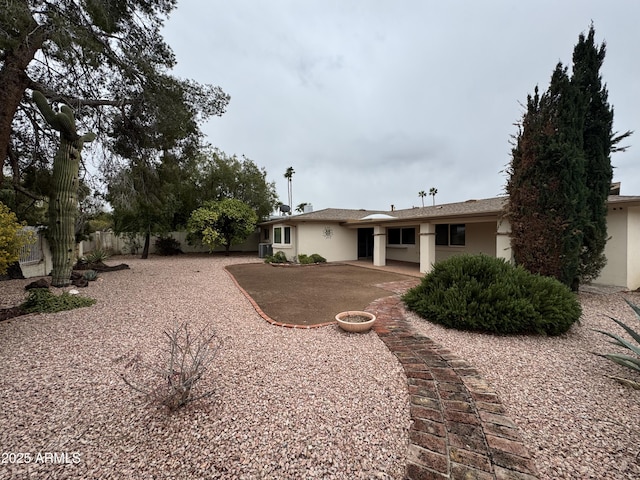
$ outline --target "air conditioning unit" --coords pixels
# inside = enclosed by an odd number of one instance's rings
[[[258,248],[259,246],[259,258],[265,258],[273,254],[273,248],[271,243],[259,243]]]

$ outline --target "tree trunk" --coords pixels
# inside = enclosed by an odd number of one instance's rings
[[[73,142],[68,140],[61,133],[60,138],[60,148],[54,160],[53,171],[53,191],[50,197],[49,209],[50,221],[50,232],[53,270],[52,271],[52,285],[56,287],[63,287],[69,285],[75,254],[75,226],[78,204],[77,193],[78,189],[79,159],[80,155]]]
[[[150,233],[148,230],[145,235],[145,241],[142,254],[141,259],[148,259],[149,252],[150,246]]]
[[[19,33],[20,37],[15,39],[20,42],[15,48],[7,50],[0,73],[0,131],[0,167],[3,166],[8,156],[12,130],[12,123],[18,107],[30,81],[26,73],[27,67],[34,58],[37,51],[40,50],[47,36],[46,28],[38,25],[32,16],[29,24]],[[25,3],[26,15],[30,15]],[[18,173],[14,171],[14,176]]]

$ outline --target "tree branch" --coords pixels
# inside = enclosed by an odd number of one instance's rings
[[[120,107],[132,103],[132,100],[126,99],[128,100],[85,99],[59,94],[43,84],[30,79],[28,80],[28,88],[42,92],[46,98],[53,102],[61,102],[69,105],[80,106],[87,106],[91,107],[106,106]]]
[[[46,197],[34,193],[26,189],[20,185],[14,180],[12,185],[14,189],[15,190],[34,200],[40,201],[46,199]]]

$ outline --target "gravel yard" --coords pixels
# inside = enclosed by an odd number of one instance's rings
[[[105,273],[81,293],[99,300],[94,307],[53,314],[24,316],[0,323],[0,441],[2,456],[0,479],[43,478],[308,479],[402,479],[410,424],[406,381],[401,366],[374,333],[349,336],[334,326],[308,330],[273,327],[260,318],[223,269],[226,264],[258,261],[248,257],[179,256],[141,260],[129,257],[113,261],[129,263],[131,270]],[[640,479],[640,393],[606,377],[615,374],[629,375],[625,369],[591,353],[617,350],[591,328],[614,331],[618,328],[604,313],[639,325],[619,294],[581,293],[585,319],[562,337],[500,337],[447,330],[411,316],[410,323],[419,331],[447,347],[479,369],[500,395],[509,415],[519,426],[543,479]],[[149,359],[164,342],[163,331],[176,322],[189,321],[194,327],[212,325],[224,343],[202,387],[215,389],[215,394],[171,415],[145,402],[120,379],[128,359],[139,353]],[[0,308],[15,305],[25,297],[23,286],[32,280],[0,282]],[[640,294],[625,294],[627,298],[640,303]],[[66,452],[67,464],[56,464]]]
[[[523,438],[538,467],[541,479],[590,479],[607,480],[640,478],[640,391],[631,389],[607,377],[612,375],[633,378],[632,372],[592,353],[624,352],[621,348],[608,343],[607,338],[591,329],[599,329],[625,336],[623,330],[604,315],[610,315],[640,330],[640,324],[624,301],[623,296],[635,303],[640,302],[638,293],[580,293],[583,317],[579,325],[574,325],[567,334],[557,337],[514,336],[503,337],[451,330],[426,322],[413,314],[409,314],[410,323],[421,333],[448,348],[476,367],[496,390],[512,420],[520,427]]]
[[[229,263],[257,261],[246,257],[205,257],[181,256],[177,258],[123,259],[132,270],[106,273],[81,293],[99,300],[90,308],[52,314],[24,316],[0,323],[0,443],[5,464],[0,464],[0,479],[42,478],[97,479],[163,478],[186,479],[294,479],[309,478],[338,479],[403,478],[409,423],[408,395],[401,366],[374,333],[349,336],[334,326],[307,331],[273,327],[259,317],[222,267]],[[209,373],[203,378],[204,388],[215,388],[214,396],[192,404],[172,415],[146,404],[119,379],[127,359],[139,353],[148,358],[163,343],[163,330],[171,327],[174,321],[189,321],[195,326],[212,324],[224,344]],[[0,282],[0,306],[5,307],[23,300],[26,281]],[[68,453],[68,465],[53,464],[61,457],[45,457],[46,453]],[[27,457],[7,454],[31,454],[29,463],[10,463]]]

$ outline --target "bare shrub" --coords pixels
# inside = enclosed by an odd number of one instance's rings
[[[176,324],[169,330],[164,332],[167,342],[165,346],[159,349],[157,360],[146,364],[139,353],[130,359],[124,367],[129,373],[121,375],[125,383],[134,390],[142,394],[151,401],[159,403],[166,407],[171,411],[175,411],[189,403],[209,396],[213,394],[213,390],[198,392],[197,385],[211,364],[220,348],[222,343],[215,333],[206,327],[194,333],[190,328],[187,322]]]

